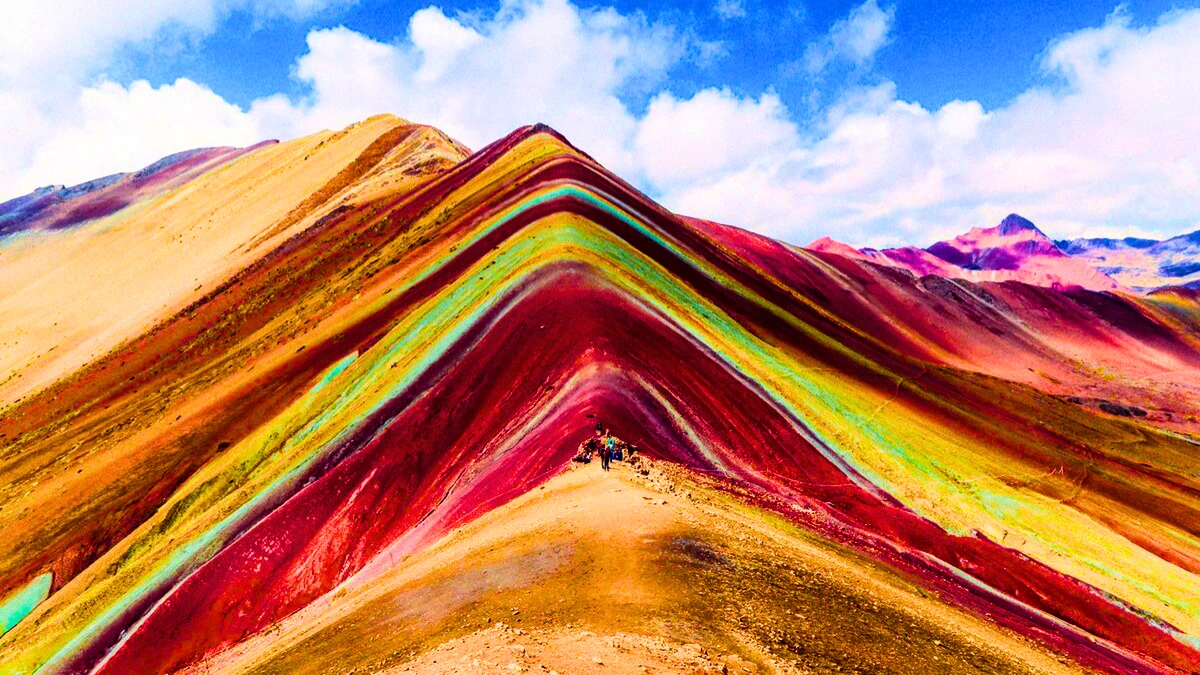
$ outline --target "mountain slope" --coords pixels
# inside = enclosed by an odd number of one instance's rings
[[[8,672],[167,672],[214,658],[312,606],[315,613],[357,578],[374,576],[561,472],[592,420],[599,417],[650,455],[686,468],[824,538],[856,550],[976,617],[1035,639],[1089,667],[1118,672],[1194,670],[1200,626],[1200,481],[1193,433],[1200,305],[1189,293],[1139,297],[1004,284],[938,283],[835,255],[802,251],[723,225],[675,217],[547,129],[532,126],[408,187],[366,180],[370,197],[326,212],[178,314],[5,412],[0,435],[0,587],[9,595],[52,573],[50,594],[0,638],[0,661]],[[1093,395],[1067,400],[1067,390],[1145,399],[1159,406],[1142,418],[1109,413]],[[795,646],[768,645],[771,659],[796,661]],[[1003,365],[989,364],[981,354],[1003,354]]]
[[[0,204],[0,238],[16,234],[61,230],[79,225],[115,213],[136,202],[148,199],[185,184],[204,174],[272,142],[265,142],[249,148],[206,148],[178,153],[165,158],[137,172],[116,174],[71,187],[59,185],[43,187],[29,194]]]
[[[512,664],[532,670],[551,669],[564,673],[715,672],[748,664],[784,672],[850,670],[877,672],[1072,672],[1050,654],[964,611],[949,608],[880,564],[787,524],[769,511],[743,505],[706,481],[679,479],[682,472],[651,470],[646,478],[618,464],[610,474],[589,466],[570,471],[478,519],[415,556],[356,575],[339,589],[276,626],[190,671],[323,673],[367,663],[378,672],[513,672]],[[773,656],[769,645],[781,644],[799,652],[798,662],[790,665]],[[409,662],[414,650],[426,657]]]
[[[409,190],[466,154],[438,132],[382,115],[337,133],[327,132],[280,144],[262,144],[243,151],[225,150],[183,153],[133,174],[106,179],[102,187],[83,186],[55,192],[53,205],[0,208],[0,217],[21,216],[6,225],[25,233],[0,239],[0,404],[8,403],[47,385],[200,299],[223,281],[333,210],[374,199],[371,192],[380,189]]]

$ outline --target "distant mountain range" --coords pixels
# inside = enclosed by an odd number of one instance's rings
[[[1182,286],[1200,290],[1200,230],[1161,241],[1128,237],[1120,239],[1098,238],[1082,238],[1055,242],[1061,250],[1074,258],[1088,262],[1093,267],[1132,288],[1142,290],[1165,286]]]
[[[924,249],[912,246],[879,250],[871,248],[856,249],[826,236],[807,245],[808,250],[830,252],[907,270],[918,276],[932,275],[980,282],[1018,281],[1050,288],[1062,289],[1075,287],[1099,291],[1143,292],[1165,287],[1182,286],[1194,289],[1200,288],[1200,231],[1161,241],[1140,238],[1052,240],[1030,221],[1016,214],[1010,214],[995,227],[974,229],[953,239],[938,242]]]

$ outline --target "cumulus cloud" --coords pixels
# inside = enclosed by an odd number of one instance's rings
[[[244,122],[238,120],[223,133],[211,133],[222,120],[230,121],[230,107],[205,88],[185,80],[153,90],[143,82],[127,89],[103,80],[102,69],[119,49],[151,49],[163,39],[192,41],[211,34],[232,11],[247,11],[260,21],[280,17],[299,19],[351,0],[109,0],[5,0],[0,6],[0,118],[11,122],[0,129],[0,198],[14,196],[39,185],[95,177],[82,171],[105,173],[138,168],[162,156],[164,147],[176,152],[195,140],[228,138],[227,143],[246,139]],[[191,104],[214,115],[199,125],[203,132],[182,122],[169,127],[169,118],[150,117],[157,113],[183,114],[188,121],[197,122],[196,116],[185,114]],[[116,127],[109,125],[114,116],[141,120],[140,126]],[[80,143],[77,160],[67,154],[67,138]],[[117,112],[113,105],[140,108]]]
[[[844,60],[859,67],[872,61],[875,55],[889,40],[894,17],[894,8],[881,9],[876,0],[867,0],[853,9],[848,16],[836,22],[822,39],[809,45],[804,52],[804,64],[809,73],[818,73],[835,61]]]
[[[786,109],[776,94],[767,92],[756,100],[738,98],[727,89],[705,89],[683,102],[668,92],[660,93],[652,99],[634,137],[635,161],[647,179],[662,189],[673,190],[706,183],[720,175],[747,169],[757,164],[762,158],[772,156],[780,148],[795,147],[799,139],[795,126],[787,118]]]
[[[670,26],[651,22],[639,13],[622,14],[613,9],[584,10],[565,0],[533,0],[505,4],[493,15],[475,19],[469,25],[433,6],[412,15],[406,41],[385,44],[343,27],[310,32],[307,52],[298,60],[296,74],[310,88],[309,97],[295,104],[294,114],[276,131],[286,136],[323,127],[338,127],[384,110],[440,128],[471,147],[479,147],[526,123],[544,122],[555,127],[602,162],[621,172],[637,172],[629,145],[638,120],[623,101],[627,94],[654,89],[689,51],[688,42]]]
[[[0,75],[5,83],[77,75],[121,46],[144,44],[160,36],[165,29],[193,36],[207,35],[215,30],[220,20],[235,10],[246,10],[261,18],[280,16],[299,18],[312,15],[331,6],[347,4],[353,0],[175,0],[168,2],[153,0],[6,0],[0,7],[0,23],[6,29],[0,33]]]
[[[900,99],[891,83],[848,92],[838,104],[828,107],[815,127],[763,150],[755,162],[714,170],[691,182],[659,173],[651,174],[663,200],[674,209],[740,224],[800,243],[828,233],[859,244],[878,245],[930,241],[974,226],[992,224],[1013,210],[1027,215],[1056,237],[1126,234],[1169,235],[1200,227],[1200,80],[1189,72],[1190,64],[1200,63],[1200,11],[1166,13],[1155,26],[1137,28],[1119,11],[1102,25],[1065,35],[1051,45],[1041,61],[1048,83],[1029,90],[1008,105],[987,111],[976,101],[954,101],[934,110]],[[707,129],[706,136],[737,135],[738,123]],[[790,124],[787,110],[774,111],[778,124]],[[733,99],[723,103],[731,109],[753,101]],[[659,119],[659,126],[670,128],[672,121]]]
[[[179,79],[175,83],[155,88],[145,81],[134,82],[128,88],[112,82],[104,82],[83,90],[80,95],[80,114],[76,123],[65,127],[36,149],[28,173],[53,176],[58,183],[74,184],[112,173],[114,167],[138,168],[181,149],[225,145],[248,145],[259,141],[259,131],[254,121],[240,109],[205,87],[186,79]]]
[[[42,128],[0,130],[0,141],[17,150],[0,160],[0,178],[8,197],[42,184],[67,182],[140,167],[169,152],[202,144],[241,144],[267,137],[288,138],[327,128],[338,128],[384,111],[436,126],[473,147],[480,147],[521,125],[538,122],[550,123],[615,171],[637,176],[630,142],[638,121],[623,100],[656,90],[672,67],[686,57],[705,58],[706,44],[686,37],[671,26],[650,21],[640,13],[623,14],[611,8],[583,9],[565,0],[516,0],[502,3],[492,15],[450,16],[434,5],[413,13],[403,40],[383,42],[343,27],[312,30],[307,37],[307,52],[299,56],[293,72],[308,92],[297,100],[279,94],[258,100],[244,111],[228,104],[203,86],[185,79],[156,89],[141,81],[127,88],[109,81],[54,90],[0,86],[0,113],[10,119],[43,120]],[[201,33],[213,29],[214,0],[188,0],[171,12],[152,10],[134,26],[101,28],[98,40],[72,57],[48,53],[12,70],[23,74],[45,71],[47,60],[85,61],[122,43],[144,39],[181,24]],[[330,0],[246,0],[258,12],[314,11]],[[0,54],[19,51],[20,45],[0,46]],[[58,98],[38,102],[45,90]],[[131,5],[120,14],[141,15]]]
[[[970,100],[929,107],[902,98],[892,83],[852,87],[803,124],[771,89],[754,95],[712,86],[683,97],[666,87],[671,72],[681,61],[703,58],[703,45],[687,32],[613,9],[583,9],[565,0],[508,0],[491,14],[453,15],[431,6],[411,14],[406,34],[387,43],[343,27],[312,30],[293,72],[306,89],[302,97],[268,96],[241,110],[200,84],[183,79],[157,88],[140,81],[127,86],[101,80],[66,86],[38,84],[28,71],[0,58],[0,119],[22,121],[0,127],[0,184],[9,197],[44,183],[72,182],[139,167],[171,152],[201,145],[248,144],[266,137],[288,138],[325,128],[337,128],[383,111],[437,126],[476,149],[523,124],[546,121],[605,164],[677,211],[749,227],[799,244],[827,234],[861,245],[925,243],[1020,211],[1055,236],[1123,234],[1170,235],[1200,226],[1200,82],[1188,69],[1200,60],[1200,10],[1170,12],[1152,26],[1138,27],[1120,10],[1102,25],[1066,34],[1051,44],[1040,60],[1044,83],[994,110]],[[869,0],[837,24],[821,44],[823,64],[836,59],[865,67],[891,35],[892,12]],[[68,56],[26,55],[27,64],[59,57],[64,64],[86,61],[124,41],[146,39],[180,24],[202,33],[213,29],[204,0],[189,0],[194,11],[160,16]],[[325,0],[249,0],[260,12],[311,11]],[[19,52],[12,42],[0,45],[0,55]],[[649,99],[643,111],[626,102]]]

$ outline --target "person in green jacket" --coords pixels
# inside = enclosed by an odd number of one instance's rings
[[[616,448],[616,438],[610,434],[608,430],[605,430],[600,451],[602,467],[604,471],[608,471],[610,463]]]

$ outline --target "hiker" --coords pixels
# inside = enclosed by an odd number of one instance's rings
[[[631,445],[626,441],[620,438],[613,436],[614,441],[613,446],[613,453],[611,459],[613,461],[626,461],[631,459],[636,450],[636,446]]]
[[[581,463],[590,463],[593,454],[600,452],[602,448],[605,430],[602,424],[597,424],[595,428],[594,435],[581,443],[578,447],[576,455],[573,457],[573,461]]]
[[[602,463],[602,467],[604,471],[609,471],[609,466],[612,458],[615,452],[617,439],[605,430],[602,440],[602,444],[600,452]]]

